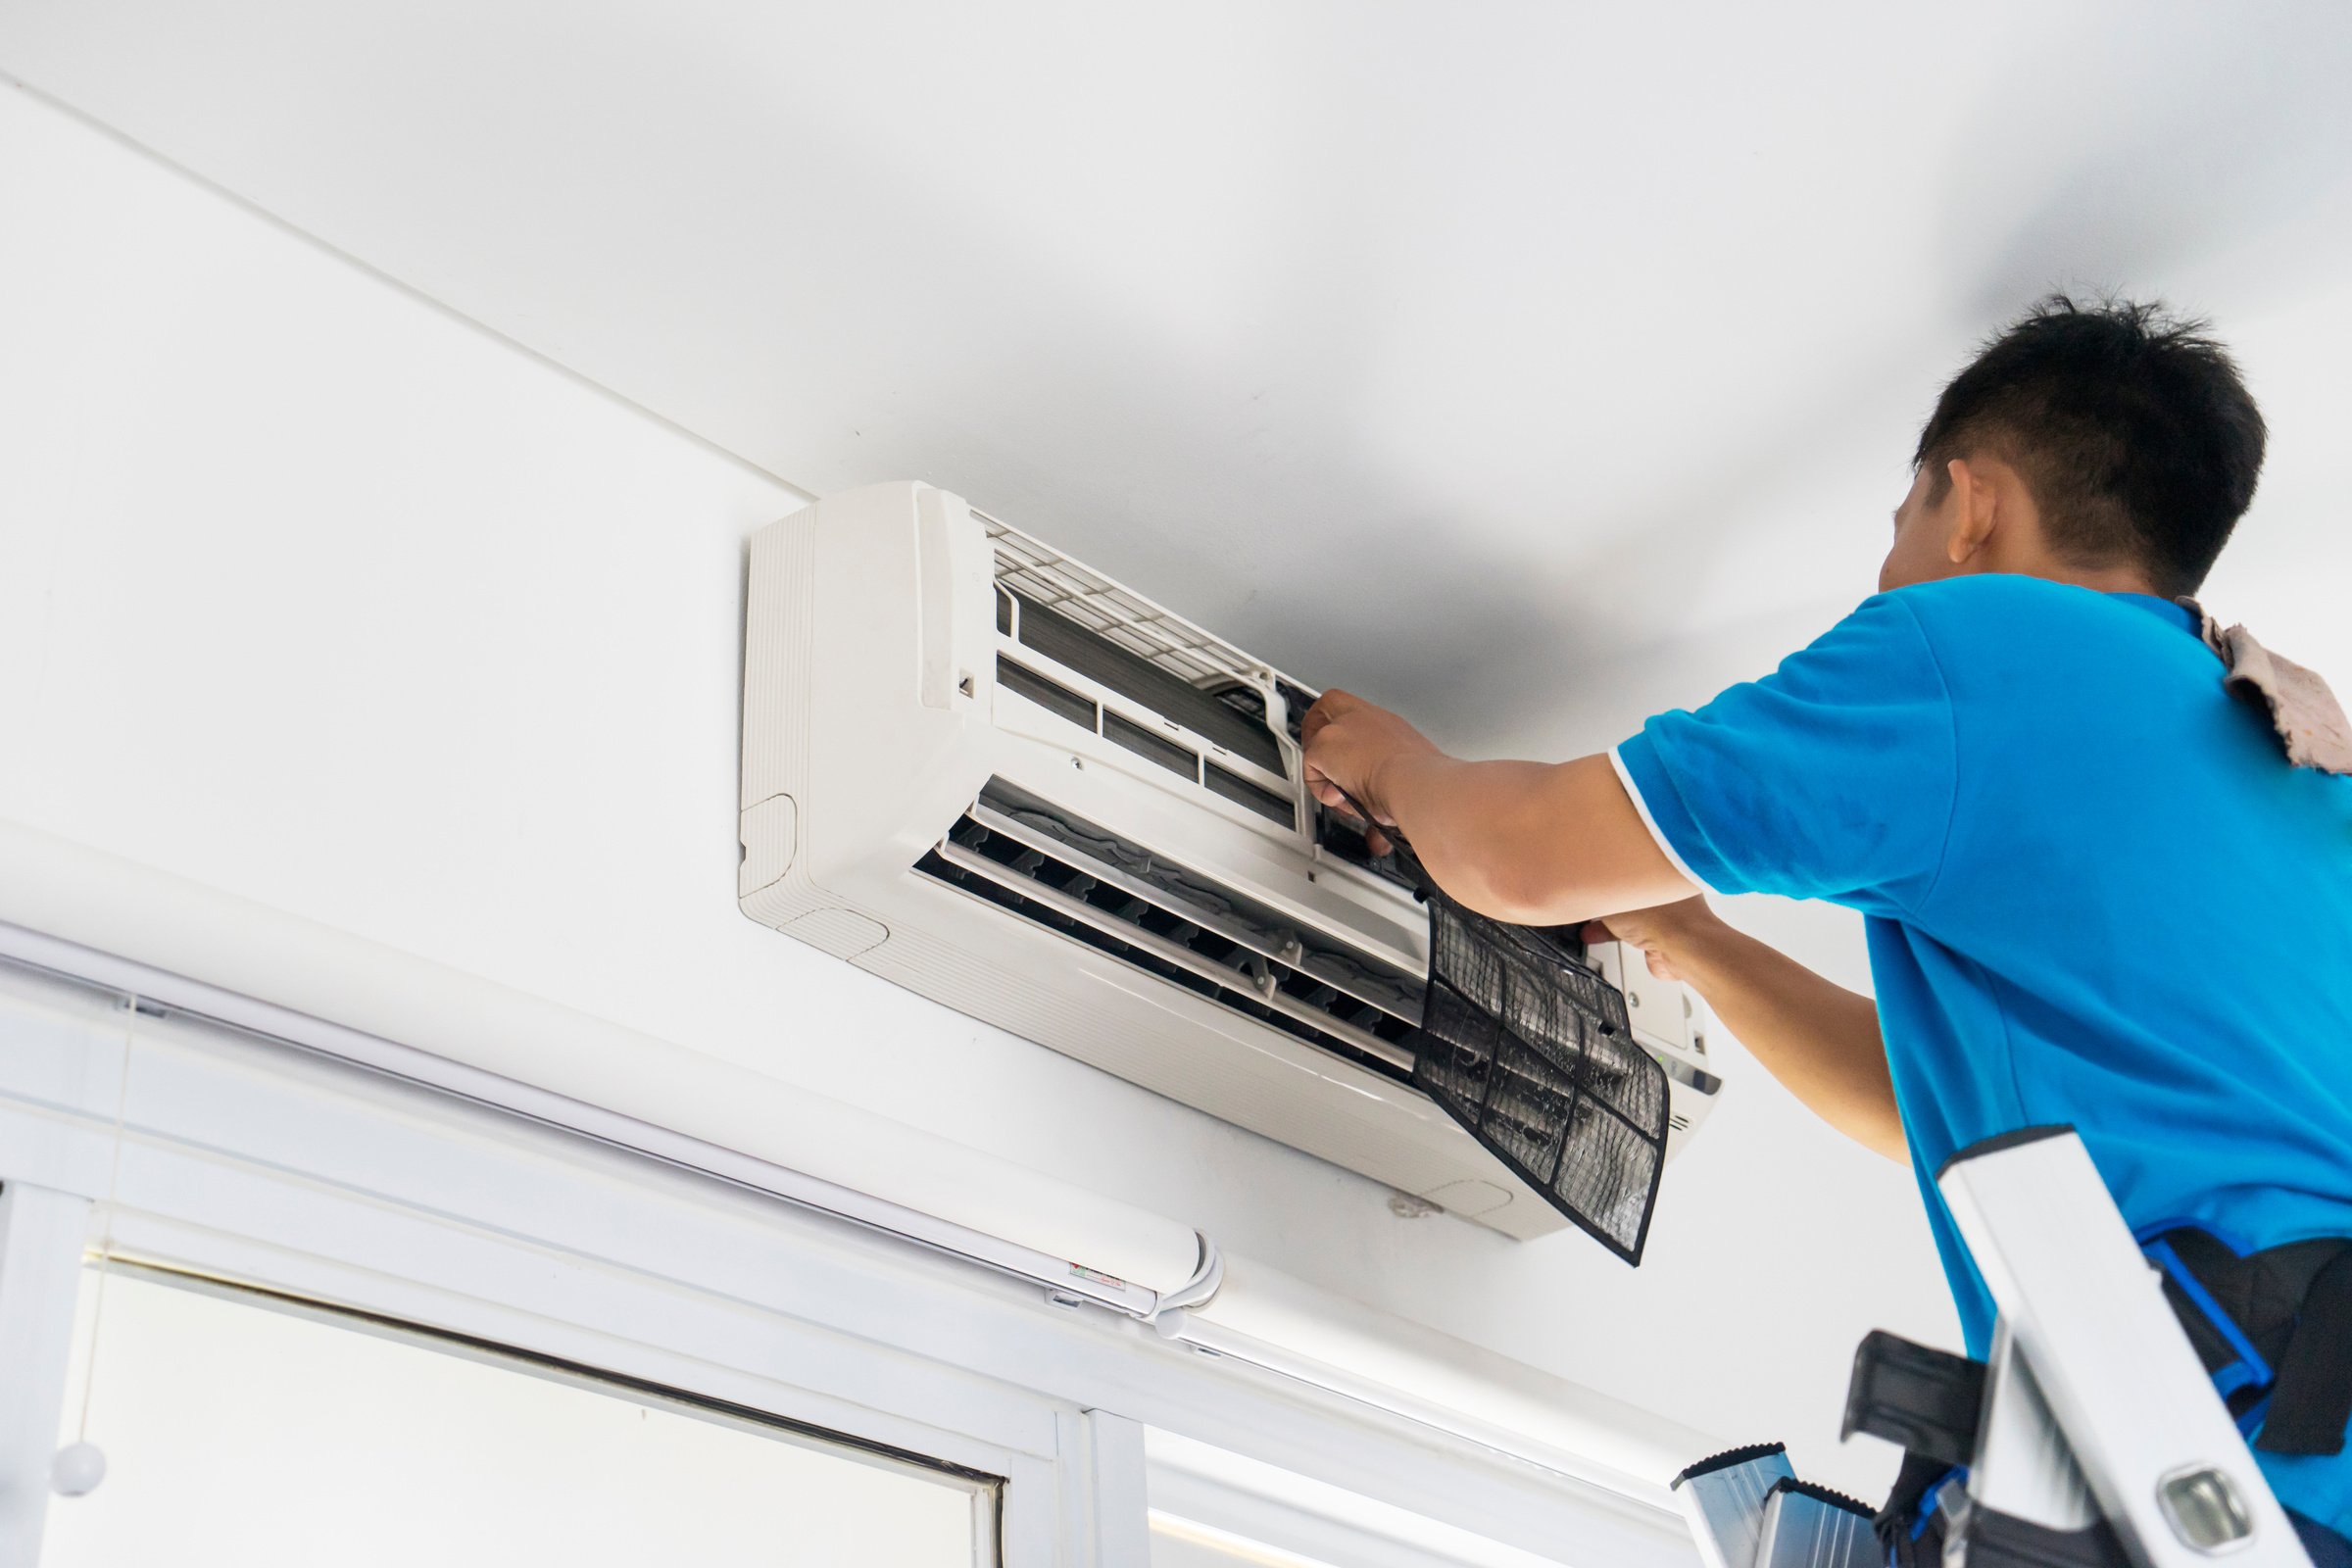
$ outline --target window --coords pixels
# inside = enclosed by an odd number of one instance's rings
[[[602,1381],[367,1319],[120,1268],[105,1282],[94,1364],[89,1358],[98,1279],[86,1274],[64,1441],[80,1431],[83,1370],[88,1369],[88,1438],[106,1451],[108,1474],[94,1493],[50,1506],[43,1568],[86,1568],[141,1562],[270,1568],[513,1565],[780,1564],[881,1568],[959,1568],[996,1562],[997,1482],[858,1447],[844,1441]]]

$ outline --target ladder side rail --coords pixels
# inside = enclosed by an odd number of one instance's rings
[[[2099,1520],[2098,1506],[2065,1436],[2016,1344],[2007,1319],[1999,1322],[1987,1360],[1985,1396],[1967,1490],[1973,1503],[2054,1531],[2071,1532],[2086,1528]]]

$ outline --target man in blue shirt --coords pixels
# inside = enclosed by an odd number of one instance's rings
[[[2222,347],[2152,308],[2050,300],[1991,343],[1946,389],[1922,434],[1876,596],[1767,677],[1651,719],[1611,753],[1560,764],[1452,760],[1393,714],[1335,691],[1306,719],[1307,776],[1328,805],[1349,796],[1406,834],[1434,880],[1474,909],[1528,925],[1590,921],[1644,949],[1658,973],[1687,979],[1774,1075],[1837,1129],[1915,1168],[1973,1353],[1984,1354],[1993,1311],[1932,1181],[1955,1150],[2020,1126],[2073,1123],[2135,1231],[2202,1230],[2236,1254],[2352,1233],[2352,779],[2289,763],[2268,710],[2224,688],[2225,667],[2186,607],[2253,495],[2266,436],[2260,416]],[[1847,992],[1720,921],[1700,892],[1825,899],[1864,913],[1877,1000]],[[2279,1498],[2305,1518],[2352,1533],[2352,1454],[2257,1453]]]

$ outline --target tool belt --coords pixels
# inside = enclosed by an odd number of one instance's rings
[[[2352,1411],[2352,1237],[2292,1243],[2242,1255],[2203,1230],[2183,1226],[2139,1236],[2145,1255],[2163,1274],[2163,1292],[2224,1400],[2256,1450],[2276,1454],[2329,1455],[2342,1453]],[[1881,1429],[1906,1445],[1901,1472],[1873,1524],[1891,1568],[1940,1568],[1949,1487],[1965,1482],[1982,1384],[1982,1365],[1897,1343],[1875,1352],[1897,1371],[1938,1389],[1941,1407],[1902,1436]],[[2083,1568],[2098,1560],[2103,1524],[2082,1545]],[[1847,1431],[1870,1428],[1849,1403]],[[1855,1399],[1863,1399],[1864,1376],[1858,1361]]]
[[[2352,1412],[2352,1239],[2328,1238],[2283,1245],[2241,1256],[2202,1229],[2179,1228],[2140,1238],[2144,1252],[2163,1271],[2165,1294],[2220,1393],[2257,1451],[2285,1455],[2332,1455],[2342,1452]]]

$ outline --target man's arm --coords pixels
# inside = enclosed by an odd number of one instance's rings
[[[1303,722],[1308,782],[1325,805],[1345,807],[1348,799],[1405,833],[1430,875],[1454,899],[1491,916],[1522,924],[1599,923],[1596,940],[1614,935],[1651,954],[1653,971],[1691,983],[1735,1036],[1792,1093],[1837,1129],[1895,1160],[1908,1158],[1874,1004],[1720,921],[1659,848],[1606,758],[1595,756],[1566,763],[1466,762],[1446,756],[1398,716],[1341,692],[1332,692]]]
[[[1304,724],[1307,781],[1324,804],[1344,808],[1350,798],[1384,824],[1400,827],[1428,872],[1450,896],[1481,913],[1522,925],[1574,924],[1611,912],[1686,898],[1697,890],[1668,859],[1648,831],[1606,758],[1595,756],[1558,764],[1518,761],[1465,761],[1446,756],[1399,717],[1343,692],[1331,692],[1309,711]]]
[[[1833,1127],[1893,1160],[1909,1158],[1873,1000],[1846,990],[1720,920],[1699,897],[1677,903],[1612,916],[1587,927],[1588,940],[1616,938],[1645,950],[1653,972],[1689,983],[1708,1004],[1729,1031],[1788,1090]]]

